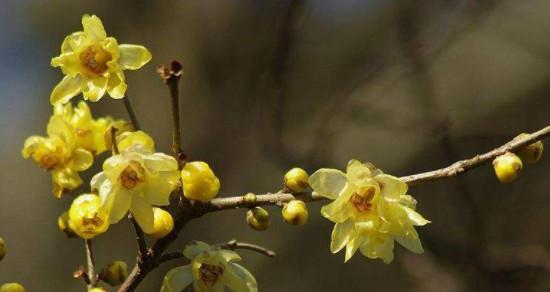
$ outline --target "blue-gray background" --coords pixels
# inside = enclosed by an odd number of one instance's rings
[[[57,53],[65,35],[81,29],[80,19],[84,12],[101,16],[108,33],[123,43],[143,44],[152,51],[153,61],[139,71],[126,73],[131,98],[143,127],[156,139],[159,150],[169,152],[170,135],[169,100],[166,89],[155,74],[155,66],[176,59],[183,61],[185,73],[182,82],[182,116],[184,147],[193,159],[208,161],[222,181],[222,196],[278,190],[284,170],[299,165],[311,171],[323,166],[342,168],[351,157],[372,162],[390,174],[401,175],[432,169],[499,145],[522,131],[532,131],[550,122],[550,2],[543,0],[515,1],[427,1],[303,0],[293,1],[213,0],[197,1],[28,1],[2,0],[0,4],[0,234],[7,242],[9,254],[0,264],[0,282],[19,281],[31,291],[85,291],[81,281],[71,279],[71,272],[84,262],[84,248],[78,239],[67,240],[56,228],[56,217],[70,205],[70,198],[55,199],[50,193],[50,176],[19,155],[25,137],[43,133],[50,113],[49,93],[63,75],[48,63]],[[331,255],[328,249],[332,224],[318,214],[320,203],[311,204],[309,223],[300,229],[283,224],[277,208],[271,208],[273,226],[266,232],[256,232],[246,227],[243,210],[212,214],[190,223],[172,249],[181,249],[187,240],[197,239],[215,243],[235,238],[264,245],[279,252],[274,260],[243,250],[244,263],[256,276],[262,291],[548,291],[550,200],[549,159],[545,156],[540,163],[526,168],[517,182],[505,186],[496,181],[488,164],[459,178],[413,187],[410,191],[419,201],[419,210],[434,223],[419,229],[427,253],[417,257],[397,247],[395,261],[390,265],[357,256],[344,265],[342,254]],[[133,266],[136,249],[130,225],[120,222],[95,243],[98,267],[114,259],[123,259]],[[127,117],[121,102],[105,98],[92,106],[95,116]],[[151,274],[137,291],[157,291],[168,264]]]

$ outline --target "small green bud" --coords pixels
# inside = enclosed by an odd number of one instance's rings
[[[513,153],[508,152],[502,155],[501,155],[494,159],[493,164],[495,173],[498,179],[503,183],[507,183],[511,182],[517,178],[523,166],[521,159]]]
[[[1,286],[0,287],[0,292],[24,292],[26,291],[24,287],[21,284],[13,282],[14,283],[6,283]]]
[[[255,207],[253,208],[248,210],[247,212],[246,219],[249,226],[254,229],[258,231],[262,231],[267,229],[270,225],[270,219],[268,211],[260,207]]]
[[[127,264],[123,261],[113,261],[103,268],[100,274],[100,277],[103,281],[112,286],[116,286],[121,284],[125,281],[128,276],[128,269]]]
[[[539,140],[533,143],[523,147],[522,149],[517,152],[517,155],[523,160],[527,162],[532,164],[535,163],[541,159],[543,153],[544,147],[543,142]],[[524,138],[530,134],[524,133],[522,133],[515,138],[518,139]]]
[[[7,250],[6,245],[4,240],[0,237],[0,261],[4,258],[7,252]]]
[[[293,168],[287,172],[284,177],[284,183],[285,187],[289,189],[290,191],[298,193],[306,191],[309,186],[309,177],[307,173],[304,169],[300,168]]]
[[[72,238],[76,237],[76,236],[75,232],[71,229],[69,222],[69,216],[68,211],[64,211],[58,218],[57,223],[59,230],[65,233],[68,238]]]
[[[292,200],[284,206],[282,212],[283,219],[288,223],[294,225],[299,226],[303,225],[307,222],[308,216],[308,210],[306,205],[303,201],[297,200]]]
[[[248,194],[244,195],[243,200],[244,203],[249,206],[254,206],[252,205],[256,204],[257,198],[255,194],[253,193],[246,193]]]

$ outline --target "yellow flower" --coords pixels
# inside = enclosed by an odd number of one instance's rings
[[[39,166],[51,172],[52,176],[53,192],[54,196],[59,198],[64,192],[75,189],[83,183],[78,173],[87,169],[93,164],[93,157],[92,153],[85,149],[77,147],[75,133],[72,127],[64,120],[62,116],[54,114],[50,119],[47,128],[48,137],[32,136],[26,139],[22,151],[22,155],[25,159],[31,157]]]
[[[115,38],[107,36],[101,21],[97,16],[83,15],[82,20],[83,30],[73,33],[66,37],[61,46],[61,54],[53,58],[50,64],[54,67],[60,67],[65,76],[60,83],[56,85],[51,94],[50,99],[52,104],[65,103],[82,91],[85,100],[98,101],[106,92],[113,98],[118,99],[123,98],[127,87],[123,70],[134,70],[138,69],[151,60],[151,53],[144,47],[139,45],[119,44]]]
[[[186,163],[181,172],[181,176],[184,194],[186,198],[194,200],[206,201],[211,199],[217,195],[220,188],[220,182],[208,164],[202,161],[194,161]]]
[[[70,103],[63,105],[59,104],[55,106],[54,114],[62,117],[73,129],[75,133],[75,139],[76,147],[85,149],[97,155],[98,155],[109,149],[105,139],[106,132],[108,132],[111,125],[123,125],[128,123],[123,120],[114,120],[110,117],[106,117],[94,119],[92,115],[89,107],[86,102],[80,101],[77,107],[73,107]]]
[[[94,237],[107,231],[109,224],[107,221],[107,214],[103,212],[99,209],[100,205],[100,200],[98,196],[94,194],[84,194],[79,196],[73,201],[69,210],[69,227],[79,236],[85,239],[89,239]]]
[[[13,282],[15,283],[6,283],[1,286],[0,287],[0,292],[24,292],[26,291],[24,287],[21,284],[17,283]]]
[[[333,230],[330,249],[332,253],[337,253],[346,246],[345,261],[349,260],[354,254],[359,249],[364,256],[374,259],[379,258],[389,264],[393,259],[394,240],[414,253],[422,253],[423,249],[417,233],[414,226],[422,226],[430,222],[415,211],[416,201],[410,196],[406,194],[408,188],[407,184],[393,176],[384,174],[370,164],[363,164],[355,159],[348,163],[347,174],[335,169],[321,169],[310,176],[310,184],[316,193],[335,201],[322,207],[321,212],[324,217],[336,223]]]
[[[164,279],[160,292],[174,292],[183,290],[192,283],[196,292],[220,291],[224,291],[224,286],[232,291],[241,292],[253,292],[258,290],[256,281],[253,275],[241,265],[233,263],[242,259],[236,252],[213,247],[203,242],[198,241],[189,245],[184,249],[183,253],[192,263],[188,265],[174,268],[167,273]]]
[[[143,132],[139,131],[127,134],[125,139],[118,144],[120,153],[109,158],[103,163],[103,171],[93,177],[91,183],[92,190],[98,190],[101,201],[101,209],[109,214],[109,223],[113,224],[121,220],[128,211],[132,213],[137,222],[144,232],[149,233],[154,232],[154,223],[153,206],[164,206],[169,205],[169,196],[176,187],[179,181],[178,165],[174,158],[162,153],[154,153],[154,145],[151,138]],[[133,142],[130,146],[123,143],[126,139]]]

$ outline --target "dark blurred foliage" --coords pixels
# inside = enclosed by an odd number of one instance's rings
[[[170,126],[168,91],[155,74],[155,66],[177,58],[184,63],[181,104],[184,146],[191,159],[208,161],[222,180],[222,196],[278,190],[284,170],[299,165],[312,172],[319,167],[343,167],[351,157],[372,162],[389,173],[403,175],[444,166],[448,163],[498,146],[522,131],[532,131],[550,122],[550,40],[550,2],[543,0],[509,1],[485,0],[428,1],[424,0],[388,1],[375,0],[259,1],[248,0],[158,1],[1,1],[0,5],[0,122],[2,134],[0,184],[0,235],[8,242],[9,254],[0,264],[0,282],[20,281],[31,291],[84,291],[82,282],[71,279],[71,272],[84,262],[84,247],[78,239],[67,240],[56,228],[56,217],[70,205],[70,197],[57,200],[50,194],[50,176],[19,156],[24,138],[32,134],[42,134],[51,111],[48,96],[62,74],[49,66],[50,58],[57,55],[63,36],[80,29],[80,18],[85,12],[100,15],[109,34],[117,37],[120,43],[140,43],[153,52],[153,61],[142,70],[127,73],[130,94],[142,126],[157,140],[158,149],[169,152]],[[235,238],[268,246],[279,253],[274,260],[243,250],[244,263],[256,276],[262,291],[550,291],[549,263],[549,158],[544,156],[540,163],[526,168],[518,181],[508,185],[498,183],[489,164],[458,178],[412,187],[409,192],[419,200],[419,210],[434,223],[419,229],[427,252],[419,257],[396,247],[396,259],[390,266],[358,256],[345,265],[342,254],[331,255],[328,249],[332,224],[318,215],[310,215],[310,222],[301,229],[282,224],[278,208],[271,208],[273,227],[262,233],[247,228],[243,209],[212,214],[190,223],[172,249],[181,249],[186,241],[197,239],[215,243]],[[136,248],[130,224],[120,222],[95,241],[98,266],[117,258],[134,263]],[[106,98],[91,107],[96,115],[127,117],[121,102]],[[175,262],[160,268],[148,277],[138,291],[157,291],[163,275]],[[310,214],[319,214],[320,203],[311,204]]]

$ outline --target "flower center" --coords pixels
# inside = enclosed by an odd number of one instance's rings
[[[122,171],[120,175],[120,179],[122,186],[126,188],[127,189],[133,189],[140,182],[144,181],[144,177],[145,171],[141,165],[137,162],[133,161],[131,161],[127,167]]]
[[[111,54],[103,49],[100,45],[96,44],[88,47],[80,53],[80,60],[82,64],[88,71],[94,75],[98,76],[107,71],[108,67],[107,64],[112,58]]]
[[[58,158],[55,156],[51,154],[45,154],[40,158],[40,162],[39,162],[42,167],[48,170],[51,170],[55,168],[59,163],[60,162]]]
[[[97,213],[94,213],[92,217],[83,217],[82,220],[82,224],[85,226],[93,225],[91,226],[93,229],[94,225],[95,227],[99,227],[103,225],[104,223],[104,221],[99,217]]]
[[[200,279],[204,282],[206,286],[211,287],[215,286],[214,285],[223,274],[224,269],[220,266],[207,264],[202,263],[199,269],[199,273]]]
[[[349,200],[349,201],[354,207],[358,212],[367,212],[371,209],[373,205],[372,201],[375,195],[376,191],[374,187],[370,186],[371,187],[365,187],[361,188],[353,193]]]

